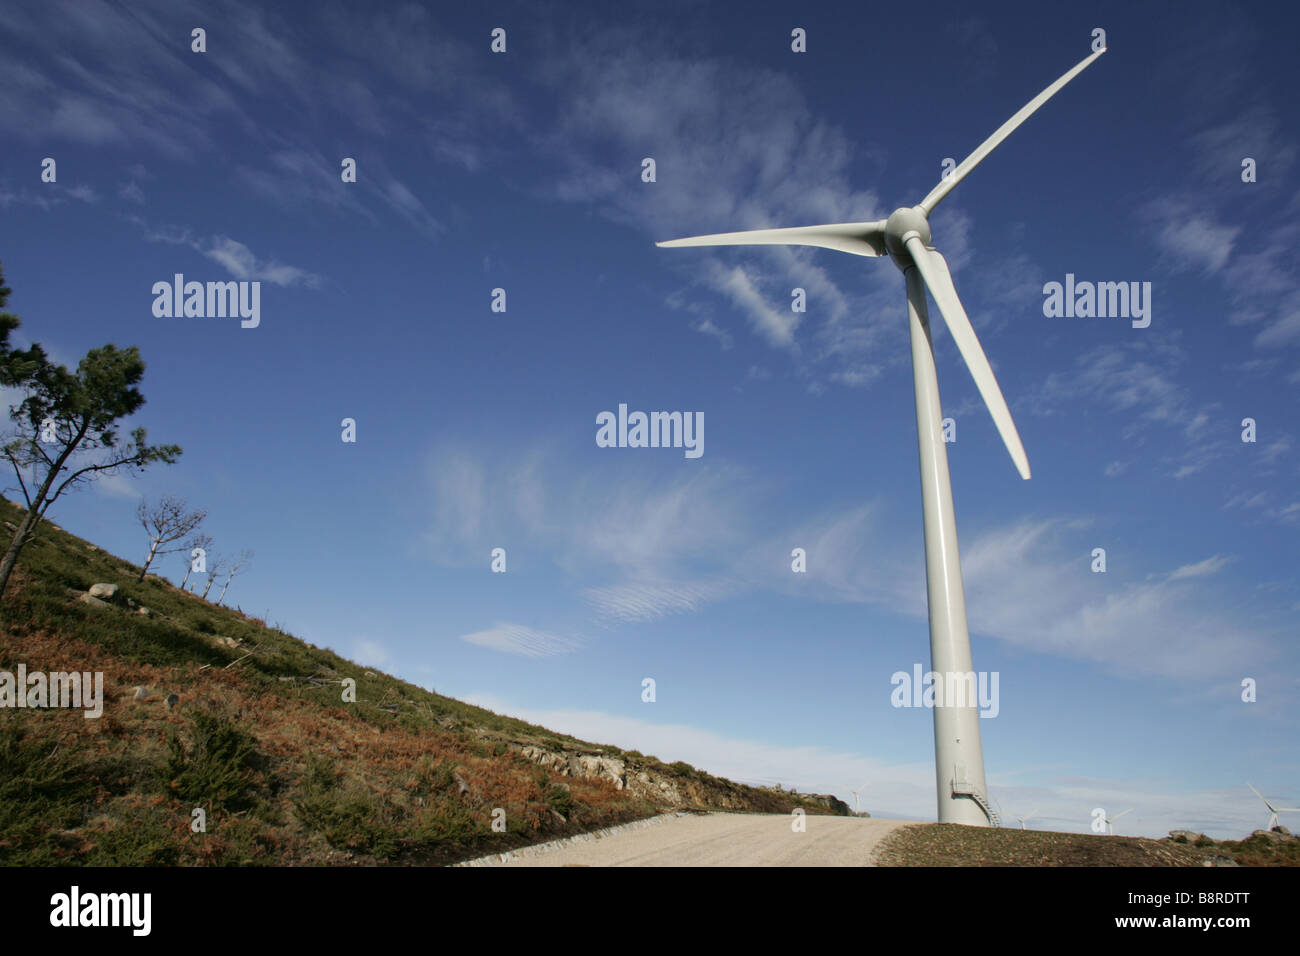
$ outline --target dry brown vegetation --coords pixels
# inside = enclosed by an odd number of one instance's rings
[[[643,817],[677,806],[787,812],[798,804],[814,814],[826,809],[793,794],[750,788],[616,747],[591,744],[470,705],[366,669],[231,609],[218,607],[153,576],[135,583],[138,568],[46,523],[29,547],[0,609],[0,670],[103,672],[104,716],[87,721],[79,710],[0,709],[0,864],[304,864],[445,863]],[[620,789],[612,779],[557,773],[520,754],[525,746],[556,753],[579,753],[621,760],[630,786]],[[131,606],[89,607],[76,597],[96,581],[119,584],[123,596],[153,612],[141,615]],[[343,703],[339,680],[356,679],[357,703]],[[190,829],[195,807],[207,812],[206,833]],[[506,832],[491,829],[494,808],[505,810]],[[13,521],[20,509],[0,500],[0,518]],[[156,691],[148,700],[132,699],[136,685]],[[163,706],[167,693],[178,694],[177,708]]]

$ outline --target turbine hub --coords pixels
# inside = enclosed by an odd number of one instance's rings
[[[905,245],[908,235],[915,233],[927,247],[931,245],[931,231],[925,214],[920,206],[897,208],[887,220],[885,231],[885,242],[887,250],[900,269],[905,270],[912,264],[912,258]]]

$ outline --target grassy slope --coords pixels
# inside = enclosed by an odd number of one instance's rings
[[[1294,840],[1274,843],[1265,837],[1251,836],[1245,840],[1217,842],[1206,838],[1193,843],[1167,838],[1159,839],[1032,830],[974,828],[953,824],[918,824],[905,827],[888,836],[879,849],[878,865],[935,866],[1199,866],[1227,860],[1246,866],[1300,866],[1300,841]]]
[[[661,809],[641,788],[618,789],[608,780],[557,776],[515,752],[520,744],[604,754],[627,761],[628,779],[639,773],[670,782],[695,806],[785,813],[798,804],[815,813],[826,810],[797,796],[734,784],[679,764],[581,741],[446,697],[364,668],[230,609],[212,605],[153,576],[136,584],[137,568],[46,522],[25,550],[0,609],[0,671],[103,671],[104,717],[87,721],[79,710],[0,709],[0,864],[206,864],[443,863],[650,815]],[[159,613],[145,617],[123,607],[92,608],[76,599],[95,582],[118,583],[124,596]],[[357,703],[342,703],[339,679],[355,678]],[[17,522],[22,510],[0,499],[0,521]],[[206,810],[207,832],[191,832],[191,811]],[[492,810],[505,809],[506,833],[491,830]],[[157,690],[152,699],[134,700],[136,684]],[[181,698],[175,711],[161,704],[170,691]]]

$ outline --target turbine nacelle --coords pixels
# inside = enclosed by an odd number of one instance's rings
[[[926,213],[920,206],[897,208],[886,221],[884,233],[886,249],[900,269],[904,271],[913,265],[913,258],[907,247],[907,240],[915,235],[927,248],[932,247],[932,237]]]

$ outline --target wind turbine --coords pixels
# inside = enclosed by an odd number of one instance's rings
[[[885,220],[746,231],[700,236],[657,243],[660,247],[751,245],[800,245],[826,248],[866,257],[890,256],[905,277],[910,331],[922,490],[932,670],[940,674],[973,673],[948,462],[941,430],[941,411],[925,293],[927,286],[1022,478],[1031,478],[1027,457],[995,376],[955,290],[945,258],[932,246],[928,217],[949,192],[1046,101],[1106,51],[1103,47],[1077,64],[1025,105],[958,165],[917,206],[897,209]],[[938,811],[938,821],[980,825],[998,823],[988,801],[976,705],[933,707]]]
[[[1282,812],[1300,812],[1300,808],[1276,808],[1265,798],[1247,781],[1247,786],[1264,802],[1271,814],[1268,829],[1271,830],[1278,826],[1278,814]]]
[[[860,812],[859,801],[859,796],[862,791],[866,789],[868,785],[863,784],[863,787],[849,791],[855,796],[854,811],[855,813]]]
[[[1119,819],[1129,813],[1133,812],[1133,808],[1120,813],[1113,818],[1107,817],[1105,818],[1105,822],[1108,828],[1108,835],[1114,835],[1113,824],[1114,821]]]
[[[1026,829],[1025,825],[1025,821],[1034,817],[1038,810],[1035,810],[1025,815],[1016,817],[1020,824],[1022,830]]]

